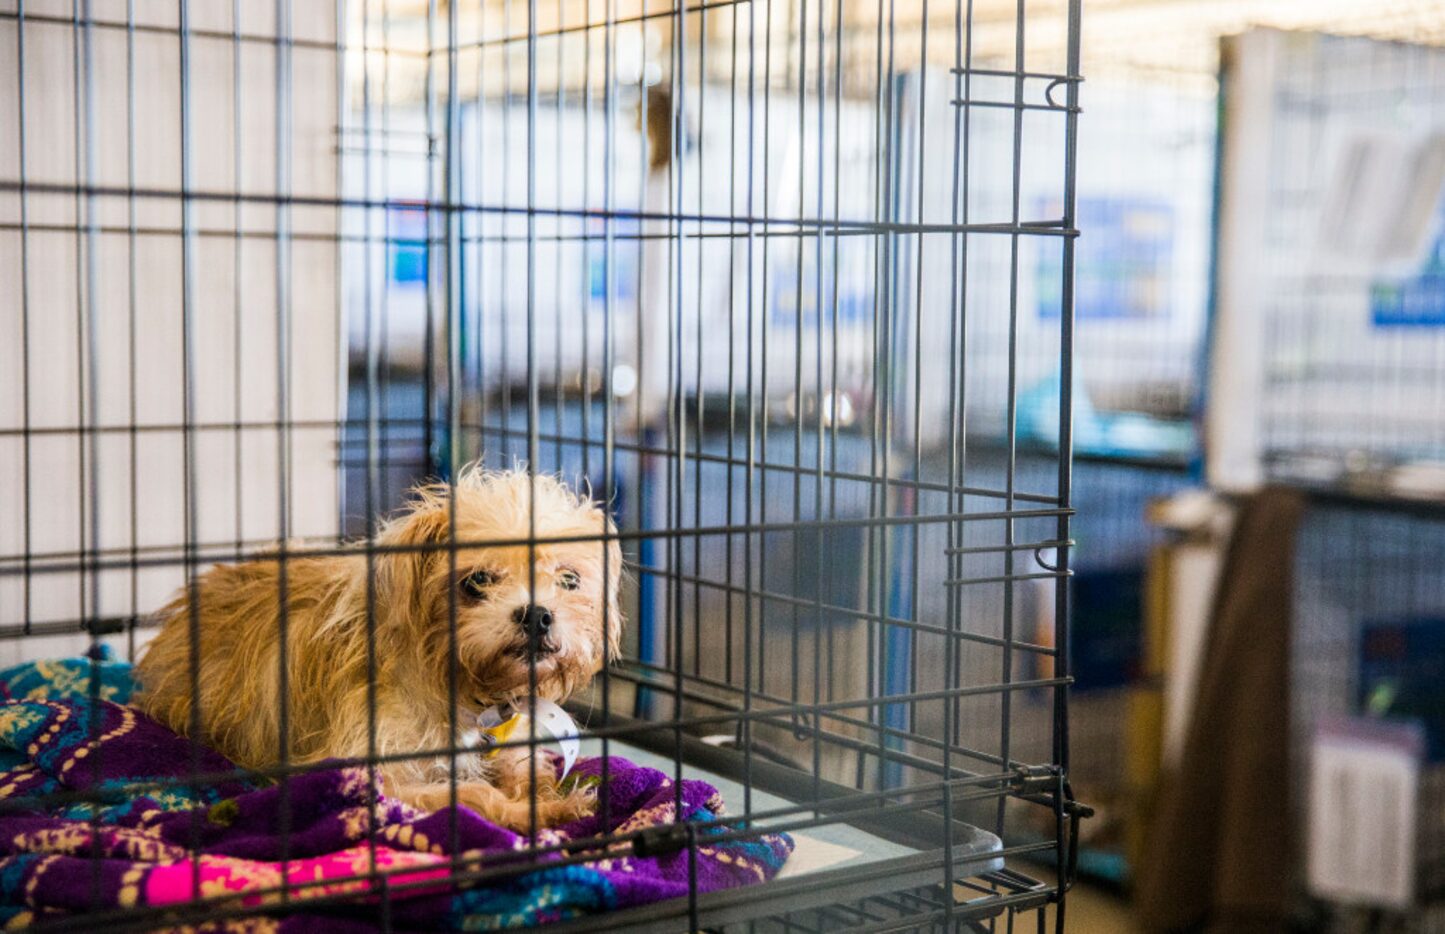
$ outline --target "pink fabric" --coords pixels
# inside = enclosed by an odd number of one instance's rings
[[[305,888],[294,890],[293,900],[366,891],[370,883],[363,877],[374,871],[403,870],[390,876],[390,885],[406,885],[435,880],[438,886],[419,886],[409,891],[417,895],[441,893],[447,890],[449,858],[441,855],[398,850],[377,845],[373,865],[371,848],[361,845],[315,857],[291,860],[284,865],[284,878],[289,885],[307,884]],[[273,891],[264,896],[245,893],[276,889],[283,880],[283,863],[202,854],[198,859],[200,889],[196,891],[195,861],[189,860],[153,867],[145,880],[146,901],[153,905],[186,903],[194,899],[234,894],[242,896],[241,903],[249,906],[278,901],[280,896]],[[408,867],[417,867],[415,872],[403,871]]]

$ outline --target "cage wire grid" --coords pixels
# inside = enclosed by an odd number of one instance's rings
[[[1341,497],[1316,503],[1302,528],[1297,556],[1290,701],[1293,735],[1291,761],[1303,764],[1309,759],[1311,738],[1321,719],[1363,714],[1402,716],[1401,710],[1424,719],[1430,736],[1434,734],[1428,706],[1412,705],[1411,693],[1441,668],[1440,654],[1429,637],[1445,611],[1445,585],[1429,567],[1445,532],[1445,519],[1438,510],[1397,504],[1391,507]],[[1445,891],[1445,772],[1435,745],[1422,763],[1415,837],[1415,904],[1390,915],[1390,921],[1403,931],[1437,932],[1445,916],[1440,900]],[[1348,905],[1316,905],[1322,929],[1346,930],[1371,914],[1370,909]],[[1305,811],[1305,802],[1295,802],[1296,810]]]
[[[1428,497],[1445,450],[1445,430],[1440,421],[1444,340],[1431,326],[1439,316],[1427,287],[1437,278],[1441,252],[1439,153],[1435,142],[1421,143],[1443,119],[1433,90],[1445,79],[1445,55],[1438,47],[1326,36],[1285,46],[1290,78],[1280,80],[1267,196],[1286,213],[1265,241],[1274,266],[1266,287],[1265,365],[1260,445],[1267,475],[1314,486],[1343,487]],[[1371,171],[1393,159],[1407,165],[1400,183],[1406,197],[1416,212],[1392,239],[1373,233],[1390,227],[1348,198],[1348,192],[1371,185]],[[1309,173],[1291,180],[1279,165],[1308,146],[1327,154]],[[1326,264],[1366,242],[1373,242],[1370,265]],[[1393,151],[1413,145],[1425,150],[1412,165]],[[1305,231],[1308,248],[1281,234],[1286,228]],[[1409,471],[1426,471],[1423,490],[1411,489]]]
[[[558,475],[606,504],[620,531],[573,537],[576,544],[621,544],[628,575],[622,650],[571,703],[606,771],[610,755],[652,752],[678,789],[699,762],[741,786],[729,818],[557,843],[532,822],[525,856],[556,866],[585,863],[604,845],[696,855],[700,843],[847,823],[906,848],[902,855],[732,892],[704,893],[577,923],[1011,929],[1022,912],[1060,929],[1082,808],[1068,789],[1071,347],[1079,2],[1048,8],[1068,42],[1032,51],[1025,3],[988,3],[991,28],[1012,13],[1011,43],[976,53],[973,0],[921,6],[901,37],[892,3],[411,3],[383,0],[322,4],[15,2],[0,6],[0,61],[9,77],[0,117],[17,131],[0,145],[0,277],[8,307],[0,468],[13,491],[0,532],[0,621],[10,663],[89,651],[93,703],[103,644],[134,661],[156,629],[154,610],[216,562],[244,561],[277,542],[280,747],[274,765],[243,772],[282,785],[318,766],[290,759],[287,568],[318,557],[364,561],[373,738],[357,762],[375,774],[376,564],[397,550],[378,542],[379,522],[421,478],[455,485],[466,463]],[[1035,297],[1027,263],[1047,250],[1059,306],[1051,363],[1059,384],[1056,438],[1018,462],[1018,308]],[[411,884],[378,867],[373,856],[358,897],[291,882],[262,892],[263,908],[203,895],[197,870],[193,904],[109,912],[59,923],[130,926],[342,907],[369,897],[383,928]],[[458,599],[447,597],[451,744],[413,754],[447,759],[454,804],[463,712],[456,696]],[[533,495],[518,539],[468,541],[449,530],[445,541],[414,550],[451,566],[471,547],[539,546]],[[517,868],[455,857],[448,881],[483,885]],[[1047,174],[1059,215],[1039,216],[1021,194],[1024,176]],[[1006,360],[980,360],[970,337],[1003,329]],[[1004,858],[1052,862],[1042,882],[1002,864]]]

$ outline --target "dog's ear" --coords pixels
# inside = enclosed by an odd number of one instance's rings
[[[389,521],[376,539],[384,549],[377,561],[377,589],[384,598],[383,605],[390,607],[405,607],[417,620],[428,612],[426,582],[435,570],[437,560],[449,535],[448,488],[438,484],[416,488],[404,511]]]
[[[607,613],[606,619],[607,659],[612,662],[619,660],[621,649],[621,635],[625,621],[620,602],[620,592],[624,578],[623,557],[619,541],[614,538],[605,542],[607,581],[606,585]],[[617,534],[617,528],[609,516],[606,525],[608,534],[613,535]]]

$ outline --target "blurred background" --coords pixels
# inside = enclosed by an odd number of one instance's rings
[[[1097,813],[1085,826],[1071,929],[1445,931],[1445,555],[1445,47],[1445,9],[1431,0],[1092,0],[1085,8],[1078,162],[1074,385],[1072,784]],[[733,247],[687,245],[678,305],[698,308],[699,327],[675,337],[690,398],[717,400],[709,443],[731,452],[728,365],[765,341],[780,372],[769,402],[783,421],[821,406],[829,428],[866,426],[875,394],[869,247],[845,243],[828,257],[786,243],[768,248],[772,312],[754,333],[726,315],[749,277]],[[1001,485],[1012,440],[1020,489],[1049,491],[1057,469],[1059,254],[1029,241],[1020,256],[984,242],[963,260],[983,306],[1017,261],[1017,320],[978,312],[966,324],[973,367],[965,375],[971,477]],[[646,310],[663,288],[637,269],[666,265],[642,219],[633,238],[615,245],[613,288],[604,285],[601,247],[547,249],[543,308],[562,308],[573,294],[595,323],[586,337],[569,316],[541,328],[545,384],[556,393],[553,463],[599,476],[570,445],[594,388],[606,386],[639,438],[664,415],[670,362],[633,341],[608,376],[586,362],[610,295],[623,332],[667,327]],[[681,110],[688,155],[619,181],[617,204],[658,204],[658,173],[677,171],[698,212],[723,214],[741,198],[739,134],[726,109],[740,31],[767,29],[781,59],[797,53],[796,17],[743,25],[730,13],[695,17],[689,53],[699,76]],[[486,431],[467,444],[502,463],[525,454],[525,413],[517,386],[526,370],[521,220],[487,220],[519,245],[478,250],[477,377]],[[393,240],[368,281],[347,280],[349,302],[388,290],[387,405],[427,407],[426,217],[395,210],[383,223],[418,237],[414,250]],[[780,172],[770,203],[864,216],[874,146],[876,9],[849,4],[859,41],[843,40],[839,140],[842,209],[809,190],[817,178]],[[565,103],[540,115],[537,175],[574,199],[602,187],[602,160],[573,162],[575,140],[610,132],[590,102],[586,47],[539,76]],[[350,175],[421,200],[427,197],[426,66],[400,57],[373,65],[372,101],[388,101],[386,178],[359,165]],[[969,3],[973,65],[1034,72],[1058,72],[1065,55],[1065,4]],[[525,160],[524,58],[499,52],[461,70],[489,101],[461,114],[464,145]],[[642,164],[652,112],[667,116],[673,37],[646,24],[616,50],[639,102],[614,114],[621,164]],[[949,120],[949,95],[909,80],[920,55],[953,61],[951,41],[920,45],[917,3],[890,4],[888,36],[906,127]],[[969,195],[975,217],[1008,214],[1013,115],[974,112]],[[1057,212],[1058,125],[1025,122],[1019,199],[1025,216]],[[941,470],[936,448],[947,426],[942,399],[901,383],[901,450],[916,444],[915,477]],[[783,77],[772,93],[771,164],[794,166],[815,117]],[[832,381],[794,383],[792,350],[815,340],[808,318],[836,302]],[[383,434],[392,493],[426,464],[436,439]],[[1050,581],[1017,598],[1040,644],[1052,638]],[[426,7],[390,4],[388,45],[427,34]],[[460,184],[480,200],[503,199],[517,180],[487,172],[486,156]],[[947,252],[921,264],[919,306],[949,273]],[[1046,703],[1014,710],[1025,735],[1046,737]],[[777,541],[778,581],[814,567]],[[1012,79],[979,77],[972,93],[1007,97]],[[620,471],[646,489],[645,443]],[[863,535],[835,560],[865,568]],[[970,611],[997,614],[996,597],[974,595]],[[364,350],[363,315],[351,315],[354,347]],[[622,484],[623,511],[649,509]],[[925,343],[904,365],[932,366]]]
[[[646,527],[674,505],[700,525],[734,507],[664,492],[660,459],[673,385],[686,387],[698,492],[709,486],[709,450],[735,458],[756,416],[773,461],[806,468],[816,445],[819,478],[775,480],[774,497],[822,501],[823,434],[833,476],[873,471],[867,430],[898,446],[886,468],[924,486],[955,478],[940,449],[956,422],[928,379],[945,372],[951,276],[966,277],[970,366],[961,374],[970,484],[1048,499],[1058,493],[1061,295],[1059,238],[975,239],[966,257],[917,237],[916,269],[886,367],[876,358],[875,238],[776,238],[741,253],[730,218],[762,205],[782,217],[871,217],[877,164],[901,165],[894,210],[924,219],[949,202],[947,176],[909,168],[948,163],[953,115],[948,69],[959,58],[951,33],[925,41],[926,2],[881,3],[769,4],[757,20],[732,5],[687,16],[683,43],[664,3],[619,2],[615,48],[565,25],[595,5],[539,0],[536,13],[556,35],[532,64],[512,37],[525,29],[526,4],[489,1],[462,15],[455,65],[439,69],[437,2],[370,0],[342,20],[299,4],[291,27],[294,139],[276,138],[266,106],[278,61],[266,46],[230,57],[230,29],[276,35],[261,5],[201,5],[196,69],[238,96],[199,113],[192,185],[224,192],[289,191],[287,204],[206,201],[184,223],[174,202],[102,202],[98,221],[124,248],[96,260],[105,280],[130,284],[131,325],[102,315],[101,352],[133,337],[137,294],[168,296],[148,313],[180,318],[180,267],[204,267],[201,374],[174,373],[180,339],[133,345],[92,404],[118,425],[179,422],[178,382],[192,383],[189,415],[235,429],[196,436],[197,474],[226,492],[194,509],[179,501],[180,435],[104,434],[93,456],[126,466],[100,476],[101,527],[134,559],[187,540],[197,560],[283,537],[324,540],[359,534],[414,481],[478,456],[497,466],[528,457],[528,379],[542,387],[539,466],[590,480],[628,525]],[[1071,762],[1074,795],[1097,809],[1083,830],[1070,930],[1445,931],[1445,46],[1445,9],[1438,0],[1088,0],[1084,8],[1075,291]],[[0,521],[5,558],[28,572],[0,580],[4,620],[24,619],[27,657],[73,650],[76,617],[114,615],[118,647],[136,651],[135,619],[177,587],[181,571],[162,562],[101,575],[93,593],[68,573],[30,578],[30,562],[85,549],[89,524],[71,433],[34,431],[81,413],[79,329],[67,316],[31,315],[28,345],[60,348],[46,357],[0,340],[0,371],[39,400],[1,441],[0,483],[68,511],[43,527]],[[967,0],[971,96],[1007,102],[1019,67],[1034,111],[973,109],[967,199],[974,222],[1057,216],[1064,198],[1056,75],[1068,73],[1064,0]],[[12,305],[77,307],[79,199],[33,193],[21,243],[15,191],[1,194],[0,298]],[[177,169],[134,157],[83,167],[77,129],[31,119],[31,182],[174,186]],[[877,583],[893,615],[914,620],[943,595],[887,586],[920,571],[918,534],[893,567],[874,566],[862,532],[833,539],[829,563]],[[674,658],[732,681],[733,635],[677,647],[647,621],[659,578],[642,575],[629,653]],[[1004,600],[1038,646],[1053,641],[1052,579],[970,592],[964,618],[995,619]],[[804,79],[805,30],[838,16],[829,173],[821,168],[823,114]],[[178,108],[174,48],[140,32],[133,87],[162,114]],[[30,69],[70,38],[68,3],[30,3]],[[766,544],[773,589],[817,577],[822,557],[782,538]],[[1048,761],[1050,705],[1040,696],[1013,710],[1020,746]],[[99,109],[108,133],[173,140],[171,123],[137,108]],[[682,241],[662,219],[671,196],[730,235]],[[179,236],[136,251],[136,229],[185,223],[218,230],[184,257]],[[60,67],[30,77],[29,107],[77,93]],[[644,543],[630,562],[698,574],[716,555],[660,555]],[[829,676],[842,694],[872,691],[891,676],[856,663]],[[533,188],[547,205],[606,204],[635,212],[603,227],[583,212],[534,212]],[[738,362],[766,348],[773,379],[737,386]],[[837,514],[865,514],[865,484],[828,490]],[[806,638],[847,660],[848,630],[820,626]],[[738,76],[769,105],[743,133]],[[968,724],[994,745],[997,711],[981,704]],[[0,95],[0,128],[18,125],[21,94]],[[604,423],[619,430],[615,464],[597,453]],[[498,207],[470,213],[427,210],[440,199]],[[778,660],[759,677],[786,694],[790,676]],[[726,611],[692,592],[694,622]],[[246,318],[254,304],[277,308],[279,326]],[[668,330],[671,303],[689,310],[689,328]],[[1011,834],[1046,838],[1054,828],[1020,822]],[[1044,659],[1023,659],[1016,674],[1046,676]],[[0,161],[16,159],[15,138],[0,132]],[[674,118],[683,132],[680,154],[665,145]],[[779,729],[777,755],[799,756]]]

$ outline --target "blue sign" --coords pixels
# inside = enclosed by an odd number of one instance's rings
[[[639,275],[639,255],[642,243],[640,222],[634,219],[621,218],[613,221],[612,231],[614,236],[611,260],[611,284],[614,301],[629,302],[636,298]],[[609,279],[608,254],[603,221],[594,221],[589,224],[589,233],[594,239],[589,240],[585,251],[586,277],[590,302],[599,305],[605,304]]]
[[[877,298],[870,287],[859,287],[857,268],[867,268],[864,251],[843,247],[835,258],[829,249],[823,250],[821,278],[818,273],[815,257],[810,248],[803,255],[802,294],[798,292],[798,265],[795,257],[781,250],[772,252],[769,263],[769,323],[774,328],[794,328],[801,318],[806,328],[818,325],[820,310],[822,327],[830,326],[835,310],[839,325],[854,325],[870,320]]]
[[[1370,290],[1371,321],[1378,327],[1423,326],[1445,326],[1445,221],[1438,223],[1434,241],[1419,270],[1413,275],[1392,281],[1379,281],[1372,283]],[[1439,214],[1445,215],[1445,201]]]
[[[1079,197],[1075,219],[1081,232],[1075,251],[1075,319],[1164,319],[1172,312],[1170,288],[1174,245],[1174,214],[1171,205],[1161,201],[1131,198]],[[1055,238],[1041,239],[1035,286],[1038,315],[1044,319],[1057,319],[1061,313],[1062,252]],[[1057,202],[1044,201],[1039,204],[1040,216],[1057,216],[1060,212]]]
[[[401,284],[426,284],[428,275],[428,216],[425,207],[393,206],[388,208],[389,217],[390,251],[389,268],[392,281]]]
[[[1370,297],[1373,324],[1382,327],[1415,326],[1445,326],[1445,270],[1421,274],[1404,282],[1392,284],[1376,283],[1372,285]]]

